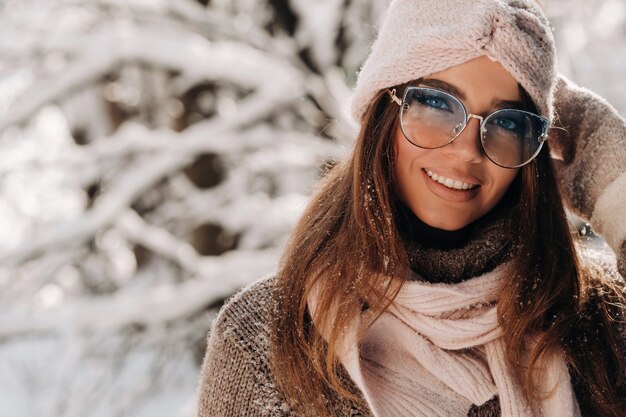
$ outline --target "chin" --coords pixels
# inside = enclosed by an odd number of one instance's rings
[[[416,214],[419,219],[426,224],[431,227],[439,229],[448,231],[452,231],[459,230],[472,223],[475,219],[465,217],[461,218],[456,218],[452,220],[450,217],[446,218],[442,218],[441,216],[421,216],[418,214]]]
[[[438,229],[450,231],[459,230],[481,218],[480,214],[473,211],[466,207],[463,209],[438,206],[439,207],[418,207],[412,208],[413,214],[419,218],[423,222],[429,226]]]

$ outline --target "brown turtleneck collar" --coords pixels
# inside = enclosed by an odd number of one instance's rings
[[[457,283],[486,273],[494,269],[498,265],[512,258],[513,254],[513,238],[511,216],[512,210],[509,204],[498,206],[482,218],[459,230],[453,231],[447,231],[429,226],[416,217],[408,207],[400,203],[396,217],[401,236],[406,245],[411,267],[420,277],[430,282],[436,282]]]

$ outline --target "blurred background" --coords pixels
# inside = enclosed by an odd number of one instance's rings
[[[349,149],[356,130],[347,113],[350,92],[388,0],[5,0],[0,3],[0,415],[15,417],[193,417],[199,368],[211,322],[223,301],[243,286],[275,270],[284,243],[318,178]],[[622,115],[626,115],[626,0],[544,0],[544,4],[555,30],[561,73],[604,96]]]

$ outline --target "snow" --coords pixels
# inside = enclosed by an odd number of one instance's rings
[[[123,347],[115,343],[109,343],[110,353],[103,352],[90,358],[75,356],[67,351],[77,350],[58,338],[24,338],[0,345],[0,386],[2,390],[2,400],[0,404],[0,415],[17,417],[55,415],[104,417],[113,415],[118,416],[132,415],[138,417],[161,415],[187,417],[193,416],[194,393],[197,381],[193,376],[197,371],[197,366],[189,353],[179,352],[175,345],[170,348],[168,356],[148,347],[135,348],[123,363],[119,363],[111,353]],[[157,381],[150,380],[147,376],[153,376],[155,366],[159,373]],[[80,402],[72,401],[73,398],[83,398]]]

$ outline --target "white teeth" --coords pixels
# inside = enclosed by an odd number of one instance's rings
[[[460,190],[470,190],[478,186],[475,184],[471,184],[456,180],[444,177],[440,175],[436,174],[429,170],[425,170],[428,176],[437,182],[449,188]]]

